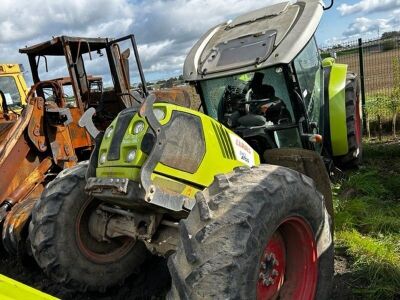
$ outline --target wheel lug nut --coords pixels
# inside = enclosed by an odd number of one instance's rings
[[[270,286],[270,285],[274,284],[274,280],[272,278],[268,278],[263,280],[263,284],[266,286]]]

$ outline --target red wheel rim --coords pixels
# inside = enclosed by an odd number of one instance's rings
[[[82,206],[77,217],[75,224],[75,232],[77,245],[82,254],[88,259],[99,264],[105,264],[117,261],[124,257],[134,246],[136,242],[134,239],[126,237],[112,239],[110,242],[100,242],[94,239],[91,235],[88,228],[88,223],[91,213],[93,213],[99,204],[99,201],[89,197]]]
[[[303,218],[297,217],[291,217],[284,220],[278,227],[264,248],[260,261],[258,270],[257,293],[257,299],[289,299],[314,299],[317,285],[317,277],[318,273],[317,262],[317,251],[316,244],[312,230],[310,226]]]

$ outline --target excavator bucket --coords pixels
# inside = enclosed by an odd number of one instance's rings
[[[3,223],[3,229],[1,235],[5,239],[3,243],[5,248],[10,252],[11,248],[17,250],[21,235],[30,217],[30,212],[33,205],[32,199],[38,198],[44,187],[45,183],[46,174],[53,165],[53,160],[48,154],[44,132],[43,120],[44,108],[43,99],[31,96],[29,96],[27,105],[18,119],[12,122],[4,123],[0,123],[1,127],[3,128],[0,143],[0,190],[0,223]]]

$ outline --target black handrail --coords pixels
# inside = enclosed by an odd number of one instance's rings
[[[324,12],[325,10],[329,10],[334,4],[334,0],[331,0],[331,2],[329,6],[327,7],[324,6],[323,8]]]

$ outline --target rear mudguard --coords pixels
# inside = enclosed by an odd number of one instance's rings
[[[326,208],[331,217],[332,221],[334,216],[330,178],[321,156],[317,152],[299,148],[280,148],[278,149],[272,149],[265,151],[264,155],[265,163],[277,165],[289,168],[304,174],[313,179],[319,192],[323,194]]]
[[[346,96],[345,92],[347,69],[347,65],[335,63],[334,58],[328,58],[323,61],[324,75],[325,99],[328,99],[325,102],[324,112],[325,118],[324,147],[335,157],[345,155],[349,152],[349,148],[347,136],[346,107]]]
[[[0,299],[7,300],[53,300],[58,299],[54,297],[39,291],[35,289],[0,274]]]

